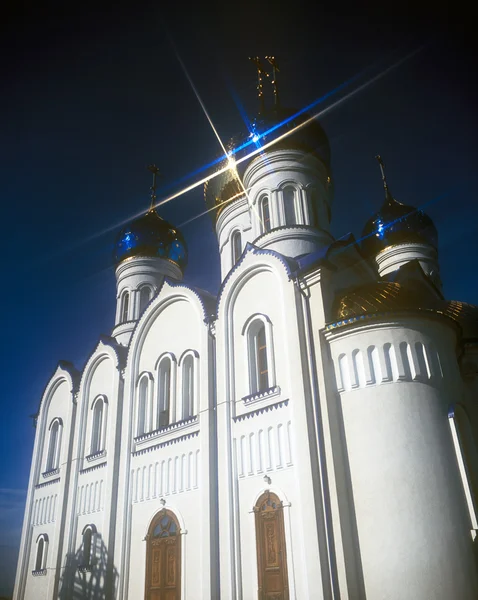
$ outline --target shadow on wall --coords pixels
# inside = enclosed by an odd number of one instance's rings
[[[89,565],[85,566],[83,547],[74,554],[67,554],[64,571],[59,583],[59,600],[108,600],[114,597],[114,593],[117,588],[118,580],[118,572],[114,565],[108,563],[108,556],[107,549],[100,536],[96,534],[92,544]]]

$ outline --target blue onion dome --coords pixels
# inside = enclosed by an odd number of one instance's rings
[[[377,157],[382,169],[382,175],[385,192],[385,201],[377,213],[370,218],[363,229],[361,247],[365,254],[370,257],[374,257],[381,251],[390,246],[406,243],[420,243],[429,245],[438,249],[438,233],[430,217],[421,210],[401,203],[394,198],[390,192],[384,174],[381,158]]]
[[[278,140],[268,150],[272,151],[282,149],[298,149],[314,155],[322,162],[330,175],[330,160],[331,156],[329,141],[326,134],[320,124],[306,112],[298,112],[292,109],[275,106],[271,109],[262,111],[251,123],[249,132],[235,135],[226,146],[227,152],[235,163],[235,168],[227,170],[223,173],[209,180],[205,185],[205,198],[206,204],[216,218],[223,207],[236,196],[240,196],[243,191],[241,181],[248,164],[259,154],[255,154],[248,160],[240,160],[273,141]],[[222,169],[228,165],[228,158],[224,157],[218,164],[217,170]]]
[[[187,267],[188,258],[187,245],[180,231],[159,216],[154,209],[150,209],[146,214],[134,220],[123,228],[119,233],[115,242],[114,259],[116,265],[127,258],[143,256],[148,257],[157,257],[169,260],[176,264],[183,270]]]

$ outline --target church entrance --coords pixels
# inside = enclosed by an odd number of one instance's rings
[[[284,521],[282,504],[276,495],[266,491],[258,500],[254,509],[255,515],[258,573],[258,600],[289,600],[287,569],[285,537],[284,532]]]
[[[180,530],[178,521],[172,513],[163,509],[155,517],[150,527],[147,538],[146,588],[145,600],[180,600],[180,561],[181,557],[180,540]]]

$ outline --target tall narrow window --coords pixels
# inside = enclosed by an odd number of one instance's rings
[[[265,196],[261,201],[260,208],[261,206],[261,216],[263,231],[265,233],[271,230],[270,210],[269,203],[269,199]]]
[[[233,264],[233,265],[236,264],[240,257],[242,252],[242,246],[241,235],[240,231],[235,231],[232,236],[231,242],[232,242]]]
[[[295,201],[295,190],[291,187],[286,187],[283,191],[283,199],[285,219],[285,225],[297,225],[297,219]]]
[[[58,467],[59,459],[60,431],[60,422],[57,418],[50,426],[50,434],[48,450],[46,467],[46,471],[50,471],[55,469]]]
[[[105,416],[104,414],[105,410],[103,398],[98,398],[94,404],[93,413],[92,427],[91,448],[90,450],[91,454],[97,453],[104,449],[104,441],[103,436],[104,420]]]
[[[42,536],[38,541],[36,560],[35,567],[35,571],[39,571],[43,569],[43,562],[44,544],[44,540]]]
[[[255,393],[266,390],[270,387],[270,382],[268,361],[267,352],[267,342],[265,326],[264,322],[258,318],[249,328],[248,335],[248,344],[250,371],[251,387],[251,393]]]
[[[97,533],[96,526],[89,523],[83,530],[82,535],[82,558],[80,568],[87,570],[92,566],[92,559],[94,547],[93,546],[94,539],[93,535]]]
[[[139,385],[138,394],[138,417],[137,436],[142,435],[148,431],[148,392],[149,382],[147,377],[143,376],[140,381]]]
[[[143,286],[140,290],[140,314],[142,314],[143,313],[151,298],[151,290],[149,286]]]
[[[320,221],[318,211],[318,194],[316,188],[311,188],[309,192],[309,213],[310,225],[319,229],[320,225]]]
[[[187,355],[183,362],[183,378],[182,382],[183,386],[182,390],[183,400],[183,420],[194,415],[194,357],[191,355]]]
[[[161,362],[159,367],[158,386],[158,419],[159,429],[168,426],[172,420],[170,413],[171,409],[170,403],[171,399],[171,360],[168,358],[164,358]]]
[[[129,294],[130,293],[126,292],[123,295],[122,299],[121,312],[121,322],[125,322],[128,321],[129,311]]]

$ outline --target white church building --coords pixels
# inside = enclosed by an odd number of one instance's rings
[[[256,118],[253,131],[235,143],[235,160],[223,161],[205,189],[206,204],[212,212],[219,247],[222,283],[217,297],[189,285],[183,277],[188,252],[182,234],[158,215],[153,208],[120,231],[115,248],[117,317],[110,337],[102,337],[82,370],[60,361],[40,400],[14,595],[15,600],[91,599],[138,600],[346,600],[474,600],[478,598],[477,553],[478,453],[478,308],[442,297],[435,228],[425,213],[394,200],[384,176],[385,204],[366,223],[362,239],[334,239],[329,230],[333,193],[328,139],[318,123],[277,106]]]

